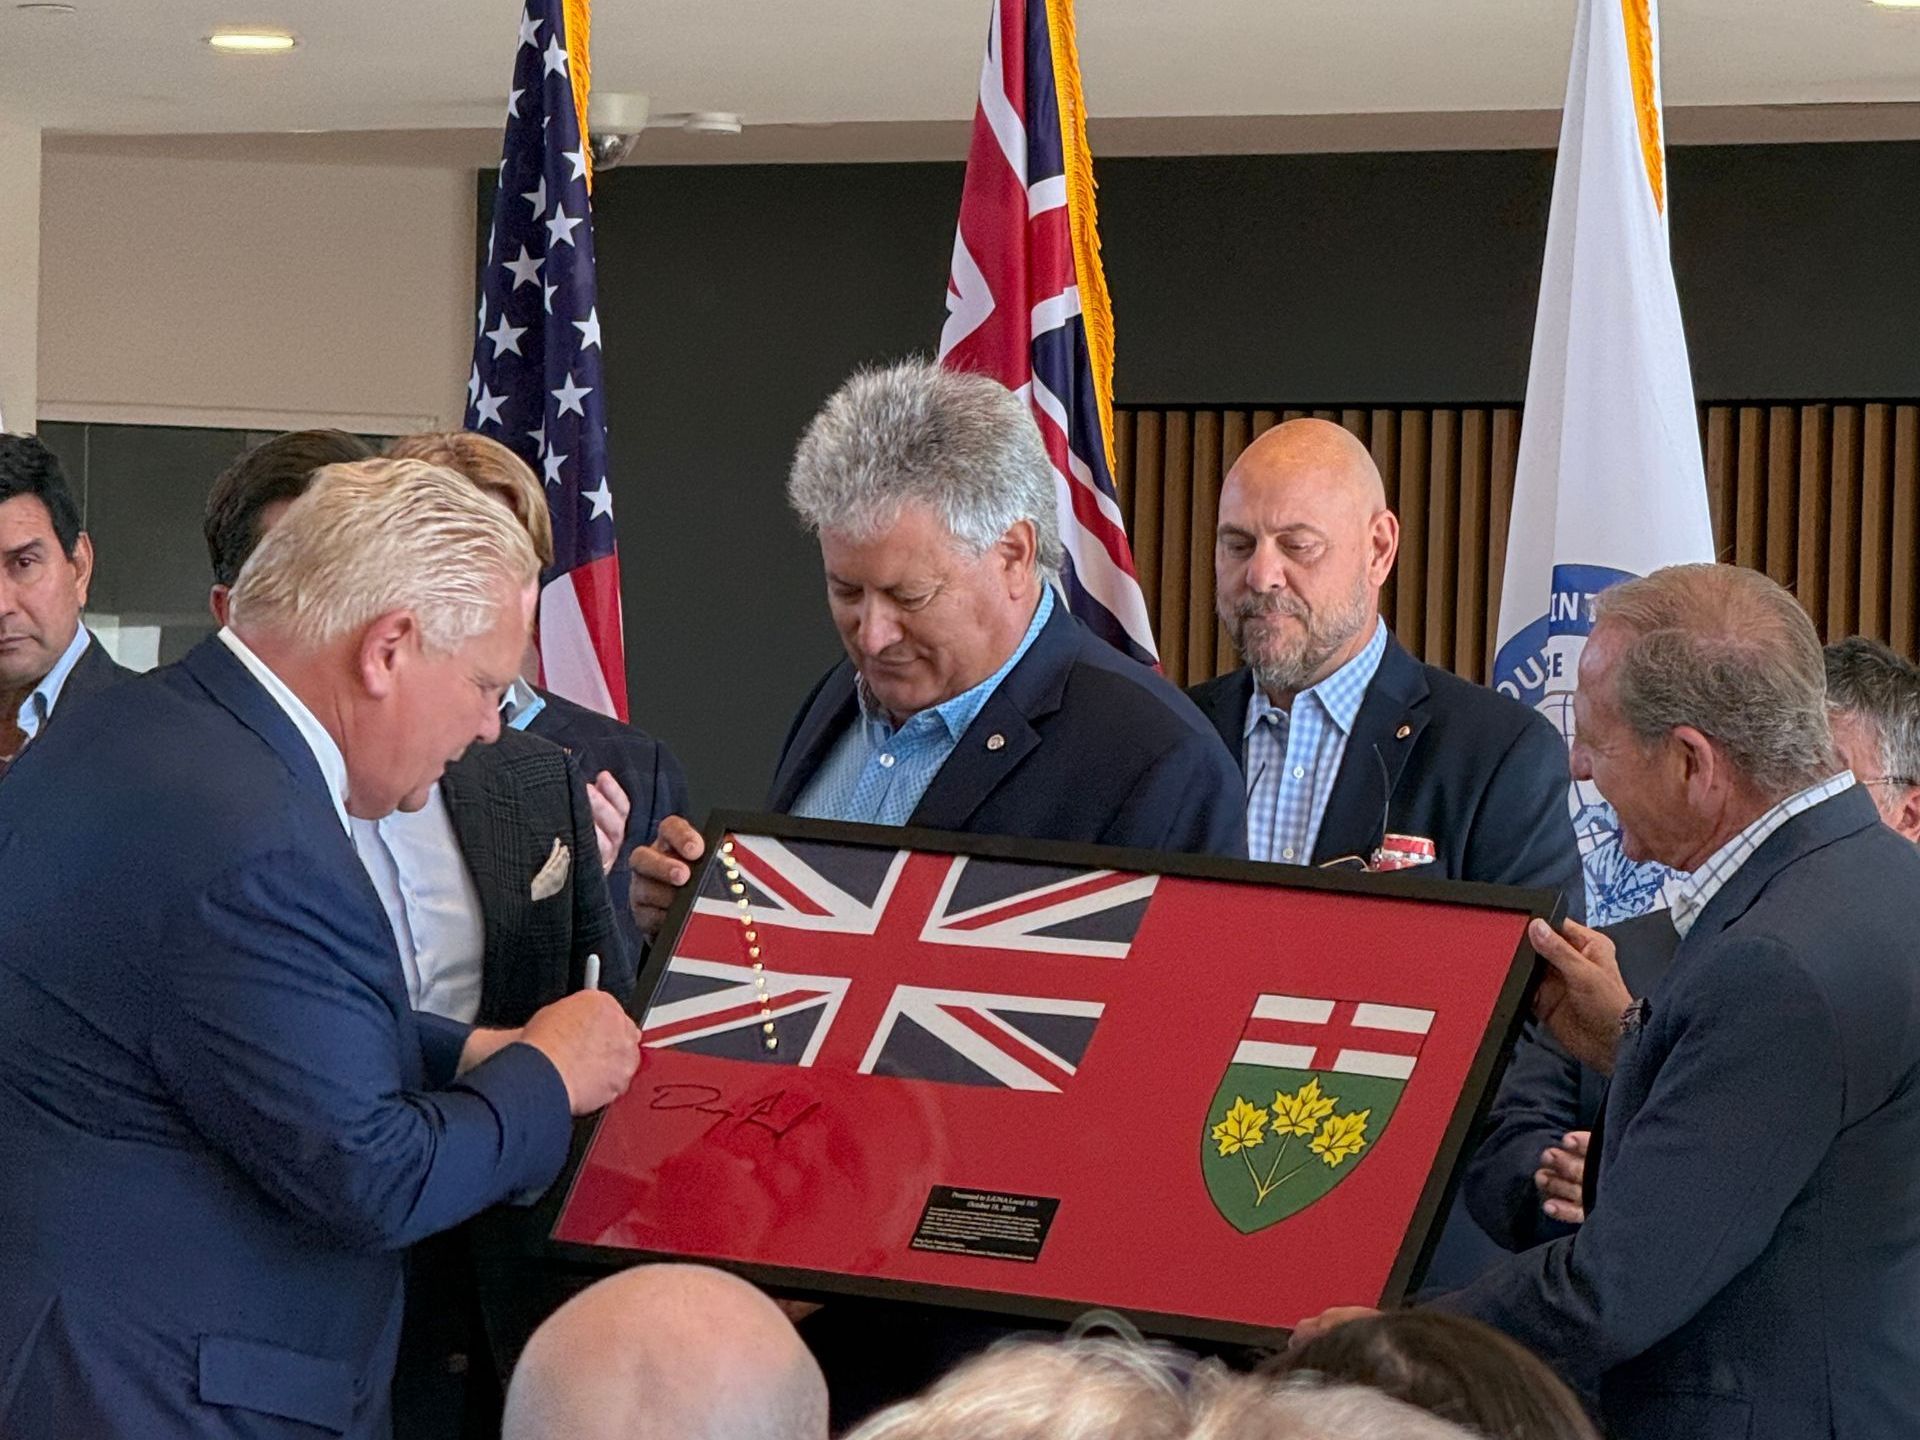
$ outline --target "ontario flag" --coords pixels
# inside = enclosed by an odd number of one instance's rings
[[[1029,403],[1053,463],[1060,532],[1066,552],[1061,581],[1070,610],[1097,633],[1140,661],[1157,665],[1157,649],[1117,501],[1111,447],[1113,320],[1099,255],[1092,175],[1070,0],[994,0],[952,261],[938,358],[948,366],[991,375]]]
[[[1209,1127],[1202,1146],[1202,1166],[1209,1194],[1222,1216],[1245,1234],[1265,1228],[1319,1200],[1352,1171],[1384,1130],[1413,1072],[1436,1012],[1421,1007],[1264,993],[1257,1000],[1209,1111]]]
[[[625,721],[628,715],[618,557],[607,463],[601,325],[597,310],[586,115],[588,84],[588,0],[528,0],[521,22],[468,386],[467,428],[501,440],[528,462],[545,483],[555,548],[553,563],[543,575],[538,638],[543,685],[566,698]]]
[[[642,1045],[773,1065],[834,1068],[868,1075],[1056,1093],[1070,1086],[1104,1011],[1112,962],[1126,958],[1155,884],[1153,877],[800,842],[736,836],[727,841],[726,862],[709,870],[684,937],[656,988],[642,1031]],[[1020,955],[1051,962],[1031,977],[1043,984],[1017,984]]]

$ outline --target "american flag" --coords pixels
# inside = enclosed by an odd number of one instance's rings
[[[1062,578],[1070,610],[1103,637],[1144,663],[1158,663],[1155,641],[1116,498],[1110,452],[1112,325],[1095,233],[1092,177],[1072,34],[1072,0],[994,0],[955,242],[939,356],[943,364],[992,375],[1029,402],[1054,465],[1061,534],[1068,554]]]
[[[628,715],[618,560],[606,458],[602,356],[589,195],[590,165],[585,128],[586,4],[531,0],[523,11],[468,386],[467,428],[500,439],[527,460],[546,483],[556,559],[543,578],[539,637],[543,683],[568,699],[625,720]],[[570,33],[567,11],[578,17]]]
[[[733,857],[745,894],[734,898],[719,866],[712,867],[642,1023],[643,1045],[776,1065],[823,1066],[865,1074],[1058,1093],[1072,1080],[1094,1036],[1116,961],[1126,959],[1157,882],[1152,876],[735,835]],[[764,959],[758,985],[743,943],[739,898],[745,898]],[[769,1015],[779,1044],[770,1051],[761,1041]]]

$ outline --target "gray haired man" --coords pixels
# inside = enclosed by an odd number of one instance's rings
[[[1838,762],[1853,772],[1857,781],[1872,796],[1884,822],[1907,839],[1920,841],[1920,669],[1880,643],[1857,635],[1825,647],[1829,716]]]
[[[1051,582],[1061,560],[1053,470],[1027,405],[992,379],[913,362],[858,374],[831,397],[801,439],[787,488],[791,504],[820,542],[828,604],[846,654],[803,700],[776,768],[768,809],[819,818],[1228,856],[1245,855],[1244,796],[1236,759],[1190,701],[1165,680],[1097,638],[1068,612]],[[804,1329],[828,1373],[837,1429],[882,1401],[910,1393],[988,1337],[982,1327],[909,1307],[836,1302]],[[704,845],[686,820],[669,816],[653,845],[633,852],[632,904],[637,925],[651,934]]]
[[[1508,1258],[1474,1283],[1433,1303],[1496,1325],[1535,1349],[1578,1388],[1597,1389],[1607,1432],[1626,1440],[1686,1434],[1696,1440],[1791,1440],[1815,1433],[1839,1440],[1920,1433],[1920,975],[1913,962],[1911,897],[1920,890],[1920,854],[1884,825],[1863,788],[1834,767],[1823,656],[1810,620],[1786,591],[1751,570],[1703,565],[1669,568],[1603,593],[1581,662],[1572,768],[1616,806],[1628,855],[1688,872],[1671,910],[1680,943],[1667,976],[1643,1002],[1631,1001],[1607,937],[1570,922],[1564,936],[1535,921],[1531,940],[1549,965],[1535,1009],[1569,1052],[1612,1079],[1602,1125],[1594,1137],[1588,1218],[1576,1232]],[[1295,1332],[1307,1338],[1346,1317],[1332,1311]]]

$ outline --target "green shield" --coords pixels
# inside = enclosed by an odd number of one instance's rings
[[[1228,1068],[1210,1108],[1201,1136],[1201,1165],[1208,1191],[1221,1216],[1244,1233],[1252,1233],[1298,1212],[1325,1196],[1370,1153],[1405,1088],[1404,1080],[1334,1071],[1315,1071],[1235,1063]]]

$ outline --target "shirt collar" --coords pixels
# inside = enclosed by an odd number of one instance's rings
[[[508,688],[501,705],[503,720],[512,729],[525,731],[546,706],[546,699],[522,679],[515,679]]]
[[[1716,850],[1714,854],[1677,884],[1669,905],[1674,928],[1683,939],[1710,902],[1772,834],[1793,817],[1853,787],[1856,782],[1851,770],[1844,770],[1781,800]]]
[[[80,623],[68,646],[53,666],[22,702],[16,723],[29,740],[34,739],[54,709],[66,682],[92,638],[86,626]]]
[[[1009,673],[1027,653],[1052,613],[1055,602],[1052,585],[1043,585],[1041,596],[1022,640],[1005,662],[990,676],[962,693],[912,716],[899,728],[903,729],[925,716],[933,716],[945,727],[949,740],[958,741]],[[863,679],[856,678],[856,689],[863,719],[870,726],[879,726],[887,736],[896,733],[887,713],[869,692]]]
[[[346,807],[347,767],[338,744],[306,705],[256,653],[229,628],[221,628],[217,637],[241,662],[286,714],[310,748],[325,781],[344,830],[351,833]]]
[[[1376,615],[1373,632],[1365,646],[1341,667],[1295,697],[1294,705],[1311,696],[1345,736],[1350,737],[1360,708],[1383,657],[1387,639],[1387,627]],[[1255,682],[1243,727],[1243,737],[1250,735],[1269,713],[1286,714],[1269,699],[1259,685]]]

